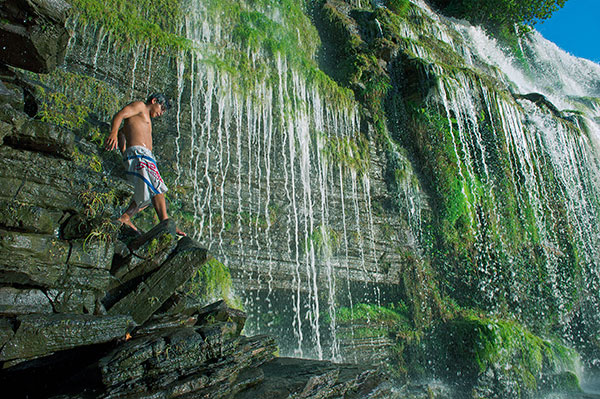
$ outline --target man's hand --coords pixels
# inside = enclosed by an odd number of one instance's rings
[[[112,132],[107,139],[105,143],[105,149],[108,151],[115,150],[113,149],[117,148],[118,143],[118,139],[116,134],[112,134]]]

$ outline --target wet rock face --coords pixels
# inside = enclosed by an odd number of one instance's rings
[[[394,398],[391,387],[385,384],[387,378],[385,374],[375,369],[363,366],[336,364],[328,362],[288,358],[278,358],[265,364],[258,369],[260,383],[238,394],[236,398],[240,399],[263,398],[286,398],[290,397],[301,398]]]
[[[0,62],[36,72],[47,73],[62,63],[69,35],[64,25],[70,5],[61,0],[5,0],[0,3],[0,13],[3,17],[0,23]]]
[[[110,220],[132,191],[126,182],[106,175],[100,170],[89,167],[90,160],[99,161],[99,151],[69,130],[45,123],[28,115],[25,111],[24,87],[19,86],[18,79],[9,79],[1,84],[0,97],[0,125],[3,131],[0,149],[0,314],[12,318],[28,314],[66,314],[70,315],[93,314],[100,310],[99,302],[113,279],[110,273],[117,230]],[[77,161],[76,156],[85,157],[85,162]]]
[[[33,358],[58,351],[92,344],[96,344],[110,341],[116,338],[123,337],[135,325],[129,316],[58,315],[45,315],[33,314],[31,315],[19,316],[16,320],[19,326],[13,337],[5,343],[0,354],[0,361],[4,361]]]
[[[27,289],[21,290],[11,287],[0,287],[0,314],[5,315],[14,315],[32,313],[52,313],[53,309],[49,298],[40,289]]]

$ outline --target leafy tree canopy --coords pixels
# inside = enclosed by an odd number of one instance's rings
[[[432,0],[432,3],[441,9],[444,13],[466,19],[474,23],[479,23],[489,25],[496,28],[516,25],[525,25],[532,26],[537,22],[548,18],[557,10],[563,6],[567,0]]]

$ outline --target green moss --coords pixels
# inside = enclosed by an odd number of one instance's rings
[[[410,4],[412,4],[407,0],[386,0],[385,5],[392,11],[397,14],[402,16],[406,14],[410,8]]]
[[[345,170],[350,169],[355,170],[360,176],[368,172],[370,165],[369,142],[361,133],[354,137],[346,136],[343,137],[335,136],[328,137],[324,134],[319,134],[324,141],[324,145],[321,152],[327,160]]]
[[[229,270],[224,264],[213,258],[202,265],[187,284],[187,288],[188,294],[195,296],[205,301],[208,301],[222,298],[229,302],[233,299],[231,294],[232,282]]]
[[[340,246],[340,233],[327,226],[318,225],[309,235],[305,245],[310,246],[304,250],[308,252],[311,244],[316,254],[325,258],[330,257],[332,253]]]
[[[305,6],[302,2],[291,0],[260,0],[225,2],[217,0],[208,0],[204,2],[204,7],[211,22],[218,23],[222,25],[227,24],[233,28],[234,38],[248,46],[256,48],[261,48],[282,53],[289,58],[300,53],[302,57],[311,58],[315,54],[320,43],[317,33],[305,12]]]
[[[136,0],[135,2],[123,0],[69,0],[73,7],[79,14],[80,21],[87,24],[97,24],[110,31],[112,36],[118,40],[122,45],[132,47],[144,43],[152,47],[162,49],[166,51],[170,49],[191,49],[191,43],[185,38],[177,34],[178,25],[183,21],[179,1],[157,0]]]
[[[471,204],[473,202],[472,183],[461,178],[461,168],[465,170],[465,165],[461,166],[462,162],[460,148],[455,147],[456,140],[453,131],[457,127],[452,127],[448,118],[428,108],[413,108],[410,113],[415,125],[416,141],[413,143],[426,158],[425,165],[428,175],[432,178],[431,186],[435,187],[437,211],[440,219],[439,231],[445,242],[452,243],[464,247],[463,256],[474,243],[474,233],[472,229],[472,221],[474,217],[472,213]]]
[[[87,106],[70,102],[65,94],[56,92],[46,92],[41,86],[38,90],[38,92],[44,100],[42,103],[37,115],[42,121],[71,129],[79,128],[83,125],[89,113],[89,109]]]
[[[575,283],[578,259],[564,204],[554,200],[560,195],[547,198],[547,214],[553,221],[560,220],[565,229],[563,233],[557,231],[555,224],[540,227],[555,236],[551,239],[559,250],[549,248],[541,242],[539,217],[519,170],[515,170],[518,161],[504,137],[493,130],[489,118],[498,116],[480,112],[478,123],[486,151],[487,170],[473,158],[468,169],[465,163],[466,156],[458,136],[459,130],[454,119],[432,105],[418,106],[408,103],[406,108],[411,116],[408,132],[403,142],[416,158],[425,183],[433,198],[435,222],[432,226],[433,240],[429,248],[435,270],[439,272],[445,291],[465,305],[485,308],[488,304],[478,287],[481,277],[478,269],[483,266],[498,276],[492,283],[502,287],[504,279],[536,282],[537,289],[527,286],[523,292],[507,294],[502,290],[494,299],[494,306],[512,306],[511,300],[518,298],[520,308],[533,309],[543,306],[547,311],[544,321],[531,310],[531,316],[547,326],[558,321],[556,317],[558,311],[546,271],[548,262],[559,264],[558,277],[564,284],[568,304],[576,297]],[[542,156],[535,160],[543,178],[543,190],[559,193],[561,189],[550,163]],[[548,253],[556,253],[558,259],[545,259]],[[483,241],[488,249],[483,250],[479,243]]]
[[[148,245],[146,252],[146,257],[152,257],[159,253],[170,246],[174,239],[172,235],[168,234],[163,234],[158,238],[154,238]]]
[[[554,375],[548,376],[544,378],[540,387],[542,391],[552,392],[573,393],[583,393],[578,376],[573,371],[565,371]]]
[[[106,132],[101,131],[97,119],[104,120],[108,119],[120,109],[120,96],[114,89],[104,82],[87,76],[56,69],[48,74],[41,74],[25,73],[29,81],[35,89],[35,94],[40,103],[36,117],[43,121],[75,131],[82,137],[89,140],[98,146],[102,145]],[[98,171],[97,165],[91,169]]]
[[[68,111],[69,107],[80,107],[87,106],[86,111],[103,118],[110,117],[120,109],[123,104],[119,104],[117,91],[105,82],[92,77],[76,73],[68,72],[61,69],[55,69],[50,74],[38,75],[29,74],[34,80],[39,83],[39,88],[48,87],[52,90],[64,95],[68,95],[70,102],[74,105],[64,104],[58,108],[53,109],[55,113]],[[39,96],[42,101],[46,103],[46,99],[43,94]]]

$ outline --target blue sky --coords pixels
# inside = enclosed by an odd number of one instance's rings
[[[535,28],[547,39],[555,43],[560,47],[573,55],[589,59],[600,64],[600,0],[567,0],[564,7],[554,13],[550,19],[536,24]]]

